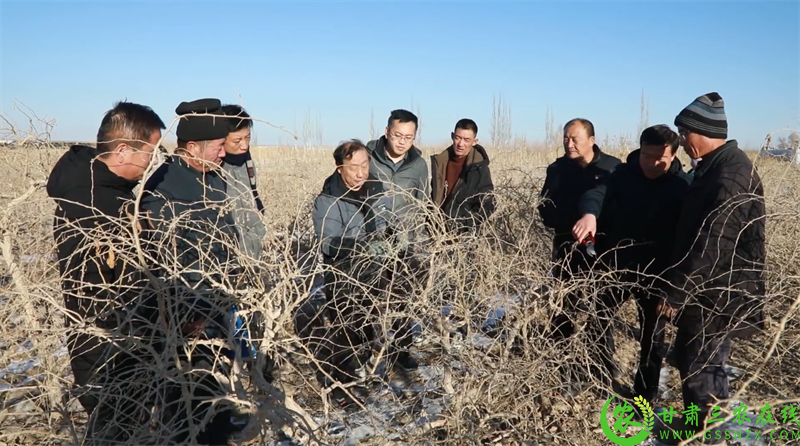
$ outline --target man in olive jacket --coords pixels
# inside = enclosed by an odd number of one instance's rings
[[[476,229],[495,211],[495,198],[493,194],[494,187],[489,168],[489,158],[484,148],[478,144],[477,134],[478,130],[477,125],[473,120],[464,118],[458,121],[451,136],[453,144],[437,155],[431,156],[431,197],[435,206],[441,209],[451,222],[455,223],[457,231],[462,232],[472,228]]]
[[[752,336],[764,328],[763,299],[765,292],[765,224],[766,212],[763,185],[749,158],[738,146],[736,140],[727,140],[727,121],[722,97],[716,91],[697,98],[679,113],[675,120],[684,149],[691,159],[701,158],[686,196],[677,225],[673,266],[666,275],[669,305],[678,313],[676,323],[678,327],[675,343],[685,408],[693,404],[699,407],[700,426],[690,425],[678,426],[683,429],[702,428],[702,422],[718,399],[723,400],[729,398],[729,383],[724,367],[730,355],[732,339]]]

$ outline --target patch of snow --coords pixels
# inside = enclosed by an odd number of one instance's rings
[[[17,349],[17,353],[21,353],[23,352],[33,350],[34,346],[33,342],[29,340],[26,340],[26,342],[18,347]]]
[[[0,379],[10,374],[20,375],[24,375],[32,368],[40,365],[41,361],[37,358],[33,358],[25,361],[19,362],[14,362],[9,365],[6,369],[0,371]]]
[[[68,355],[68,350],[66,346],[62,346],[52,354],[56,358],[60,358],[65,356]]]
[[[5,392],[10,391],[15,388],[28,386],[33,384],[34,382],[43,380],[46,376],[43,374],[38,374],[38,375],[27,377],[22,381],[18,383],[10,385],[0,385],[0,392]]]

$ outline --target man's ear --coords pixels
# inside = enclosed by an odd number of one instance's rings
[[[473,147],[479,143],[479,139],[476,137],[473,142]]]

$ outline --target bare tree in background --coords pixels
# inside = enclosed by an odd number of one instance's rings
[[[370,107],[369,132],[369,140],[375,140],[377,135],[377,130],[376,132],[374,113],[374,107]]]
[[[800,149],[800,133],[796,132],[792,132],[792,133],[789,137],[790,144],[792,149],[796,150]]]
[[[510,106],[506,104],[501,94],[496,96],[493,95],[492,108],[492,116],[490,130],[490,136],[494,146],[497,148],[506,148],[511,144],[512,138],[512,122]]]
[[[418,127],[416,137],[416,144],[418,145],[422,145],[422,124],[423,122],[421,116],[421,109],[419,104],[416,105],[415,114],[417,115],[419,124]]]
[[[415,144],[418,146],[422,144],[422,121],[420,113],[421,111],[419,104],[415,105],[414,100],[412,95],[411,106],[410,110],[417,116],[419,122],[416,134],[415,140]]]
[[[643,89],[641,94],[640,109],[640,116],[639,125],[637,133],[637,137],[648,127],[649,123],[649,102],[645,95],[644,91]]]
[[[547,149],[554,149],[558,151],[560,147],[560,143],[563,138],[563,130],[560,126],[556,126],[552,107],[548,106],[547,108],[545,120],[545,142]]]
[[[319,147],[323,145],[323,129],[321,117],[321,114],[317,113],[316,117],[312,117],[310,107],[308,107],[303,125],[302,135],[306,148],[313,147]]]

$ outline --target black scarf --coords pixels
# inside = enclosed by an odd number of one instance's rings
[[[246,165],[247,170],[253,195],[257,208],[260,213],[264,213],[264,206],[258,194],[257,185],[257,180],[255,172],[255,166],[251,156],[251,151],[249,150],[241,154],[226,154],[224,161],[227,164],[238,166]]]
[[[323,187],[323,193],[336,197],[353,204],[358,207],[359,211],[364,215],[368,225],[375,225],[374,216],[372,207],[377,195],[384,191],[383,184],[371,174],[359,190],[353,190],[348,188],[338,171],[335,171],[326,181]]]

